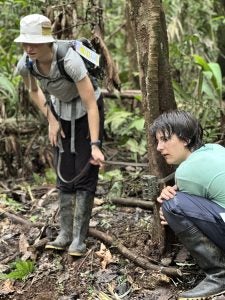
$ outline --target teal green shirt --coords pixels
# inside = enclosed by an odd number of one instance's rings
[[[209,199],[213,201],[219,205],[225,208],[225,148],[217,144],[206,144],[206,145],[193,152],[186,160],[179,165],[176,171],[175,176],[175,180],[179,191],[203,197]]]

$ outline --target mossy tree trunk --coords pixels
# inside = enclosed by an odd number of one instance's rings
[[[139,67],[140,83],[142,94],[145,121],[148,146],[149,167],[150,173],[160,177],[164,177],[173,171],[172,167],[168,166],[157,152],[156,147],[149,133],[149,129],[150,125],[158,115],[165,111],[176,108],[176,104],[172,87],[169,64],[168,42],[167,38],[165,18],[161,2],[160,0],[128,0],[130,16],[132,22],[137,48],[137,55]],[[158,213],[158,207],[156,203],[154,211],[155,211],[154,229],[152,235],[152,239],[159,244],[162,253],[168,246],[165,242],[167,235],[160,224]]]

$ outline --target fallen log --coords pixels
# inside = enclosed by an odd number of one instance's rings
[[[110,202],[114,203],[112,204],[117,204],[125,206],[139,207],[144,209],[148,209],[150,210],[152,209],[154,204],[150,201],[146,201],[141,199],[135,198],[113,198],[115,199],[110,199]]]
[[[162,273],[171,277],[178,277],[182,276],[182,272],[179,269],[171,267],[166,267],[158,265],[154,265],[144,258],[139,256],[135,253],[131,251],[127,248],[119,241],[107,234],[98,230],[91,228],[89,228],[89,234],[93,237],[101,240],[107,244],[116,248],[120,253],[133,262],[144,269],[150,269]]]

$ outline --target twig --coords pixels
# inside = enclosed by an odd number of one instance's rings
[[[101,162],[104,164],[111,165],[126,166],[142,167],[149,167],[149,164],[147,163],[141,163],[131,162],[117,161],[113,161],[105,160]]]
[[[6,264],[12,261],[17,257],[19,253],[17,252],[15,253],[12,255],[11,255],[0,261],[0,263],[4,265],[5,264]]]
[[[91,248],[82,260],[80,264],[78,265],[76,270],[75,273],[76,274],[79,270],[80,272],[80,269],[83,265],[84,263],[92,252],[93,252],[93,248]]]

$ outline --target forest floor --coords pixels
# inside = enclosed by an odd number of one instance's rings
[[[158,299],[163,300],[176,299],[177,294],[181,291],[193,287],[204,276],[179,244],[174,245],[174,251],[160,259],[158,246],[151,242],[151,232],[153,221],[153,214],[151,209],[113,204],[107,197],[108,192],[101,180],[97,189],[90,227],[90,231],[87,240],[87,252],[83,257],[73,258],[65,251],[46,250],[44,247],[48,239],[52,239],[56,235],[58,228],[57,199],[57,192],[53,185],[44,185],[24,191],[20,184],[9,182],[1,182],[0,200],[0,216],[1,224],[0,247],[0,275],[0,299],[29,300],[124,300],[154,300]],[[182,276],[170,276],[159,271],[163,266],[176,268],[183,272]],[[34,262],[34,271],[21,279],[21,275],[29,267],[20,264],[21,260]],[[15,200],[11,203],[4,201],[6,196]],[[146,264],[146,268],[138,263],[142,259]],[[225,299],[223,295],[213,299]]]

